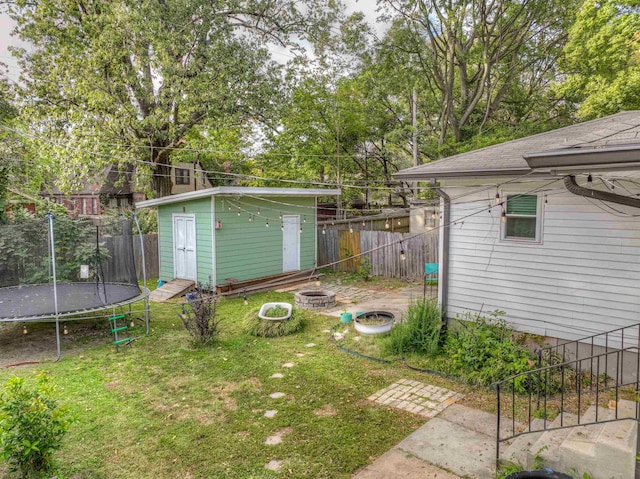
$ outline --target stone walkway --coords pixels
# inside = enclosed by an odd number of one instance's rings
[[[463,398],[463,395],[447,389],[406,379],[401,379],[396,383],[373,394],[368,400],[384,405],[407,411],[428,418],[432,418],[442,411],[448,406]]]

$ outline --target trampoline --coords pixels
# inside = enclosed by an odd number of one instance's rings
[[[134,214],[132,219],[118,218],[70,218],[64,215],[55,217],[49,213],[45,218],[27,217],[0,226],[0,322],[55,322],[55,329],[58,360],[60,356],[60,320],[68,321],[94,318],[103,312],[112,317],[132,313],[132,304],[144,300],[144,318],[147,334],[149,330],[148,296],[150,291],[146,288],[146,269],[144,263],[144,245],[138,221]],[[138,277],[134,249],[133,232],[134,224],[137,229],[142,277]],[[111,325],[112,332],[128,328]],[[144,286],[138,286],[139,279],[143,280]]]
[[[57,283],[56,288],[58,304],[58,317],[67,317],[72,320],[74,316],[83,316],[110,308],[124,306],[144,299],[148,295],[136,285],[117,283]],[[0,288],[0,321],[8,322],[43,321],[55,319],[55,301],[53,284],[32,284]]]

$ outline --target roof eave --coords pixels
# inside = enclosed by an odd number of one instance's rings
[[[581,148],[554,150],[523,155],[530,168],[538,170],[581,171],[634,170],[640,169],[640,144],[595,148]]]
[[[192,200],[214,196],[229,195],[275,196],[308,196],[316,197],[325,196],[337,196],[341,194],[341,189],[315,189],[293,188],[229,187],[215,187],[206,189],[189,192],[148,200],[141,201],[135,203],[135,208],[144,208]]]
[[[425,181],[439,179],[474,178],[475,177],[504,177],[517,176],[529,173],[532,170],[526,166],[521,168],[496,169],[484,170],[446,170],[430,172],[408,172],[404,173],[400,172],[393,175],[397,179],[408,181]]]

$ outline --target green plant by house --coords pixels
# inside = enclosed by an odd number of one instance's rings
[[[521,344],[519,336],[510,328],[502,317],[504,313],[496,310],[487,317],[478,315],[473,318],[469,313],[459,318],[454,327],[450,329],[445,342],[445,350],[451,362],[452,367],[471,380],[483,384],[489,384],[507,377],[530,370],[535,364],[535,358],[531,351]],[[517,392],[526,392],[530,386],[527,382],[527,378],[523,376],[513,383]]]
[[[37,373],[34,384],[27,383],[24,378],[12,377],[6,383],[0,395],[0,449],[2,460],[7,462],[13,471],[18,473],[23,477],[33,477],[37,474],[48,471],[51,467],[54,452],[61,447],[62,439],[67,431],[70,420],[66,409],[58,404],[53,395],[55,390],[45,373]]]
[[[192,343],[197,346],[209,344],[215,340],[220,331],[219,324],[222,320],[218,315],[217,311],[218,305],[218,296],[210,291],[208,287],[198,283],[191,295],[191,300],[187,303],[182,305],[182,313],[179,315],[185,328],[190,334]]]
[[[392,329],[389,335],[385,340],[382,347],[384,352],[393,355],[403,355],[415,353],[433,356],[439,352],[443,333],[442,311],[435,299],[422,298],[414,301],[409,305],[402,321]]]

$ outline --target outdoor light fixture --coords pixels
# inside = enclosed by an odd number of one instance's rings
[[[253,215],[249,215],[249,222],[252,222],[253,220]]]
[[[353,233],[353,228],[350,222],[349,225],[349,232],[352,233]]]
[[[390,228],[388,217],[385,222],[385,229],[389,229],[389,226]]]
[[[68,334],[68,330],[66,324],[63,327],[63,334],[66,335]]]
[[[306,223],[307,222],[306,215],[304,215],[303,218],[303,222]]]
[[[260,208],[257,209],[257,214],[260,215],[261,213]]]
[[[507,219],[506,213],[505,210],[502,210],[501,217],[502,222],[506,223]]]
[[[270,221],[266,220],[265,227],[268,228],[269,228],[269,222]]]
[[[496,191],[496,195],[495,198],[496,204],[499,204],[500,202],[500,196],[499,191]]]

